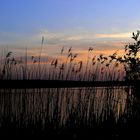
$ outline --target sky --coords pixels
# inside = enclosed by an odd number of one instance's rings
[[[67,47],[72,46],[76,49],[82,51],[87,49],[92,46],[98,50],[112,50],[121,49],[123,43],[131,38],[131,33],[136,31],[140,29],[140,25],[139,10],[140,0],[0,0],[0,48],[8,47],[10,49],[14,48],[18,49],[28,47],[26,48],[37,50],[38,47],[40,47],[42,35],[44,38],[44,45],[46,48],[48,53],[52,54],[53,52],[58,50],[63,46]]]

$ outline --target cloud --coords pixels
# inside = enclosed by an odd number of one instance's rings
[[[40,34],[39,34],[36,36],[34,36],[35,39],[33,40],[38,40],[40,38],[41,40],[41,36],[44,36],[46,39],[48,44],[69,44],[67,43],[75,44],[79,43],[79,44],[83,43],[87,42],[86,43],[100,40],[101,41],[106,39],[107,40],[111,40],[111,39],[113,40],[118,39],[122,40],[123,39],[127,39],[131,37],[131,32],[118,33],[114,34],[113,33],[111,34],[99,34],[89,31],[90,32],[86,31],[72,32],[73,31],[67,32],[50,32],[47,30],[42,31]]]
[[[43,45],[42,56],[45,55],[54,56],[59,53],[63,45],[68,51],[68,49],[71,45],[75,51],[76,52],[81,51],[85,51],[86,53],[89,47],[93,47],[97,54],[97,51],[101,51],[116,50],[120,50],[124,48],[124,44],[122,42],[126,41],[131,38],[131,33],[129,32],[119,33],[113,34],[115,33],[106,34],[100,33],[95,33],[92,31],[83,31],[81,30],[71,31],[53,32],[45,29],[35,34],[31,34],[27,36],[26,34],[22,35],[24,34],[12,33],[0,32],[0,45],[5,43],[7,45],[12,48],[14,48],[15,53],[16,51],[20,53],[25,52],[25,50],[26,46],[31,55],[38,55],[40,51],[42,35],[45,39]]]
[[[116,38],[120,39],[125,38],[130,38],[131,36],[131,32],[127,32],[123,33],[111,34],[96,34],[96,38],[110,38],[115,39]]]
[[[68,46],[73,45],[77,47],[78,46],[88,46],[92,44],[94,44],[99,47],[102,46],[115,47],[122,46],[122,42],[128,41],[131,37],[131,32],[118,33],[114,34],[115,33],[109,34],[97,34],[93,32],[84,31],[74,32],[61,32],[63,33],[55,32],[50,32],[46,30],[47,31],[45,31],[39,35],[38,34],[38,39],[36,38],[35,40],[41,39],[41,36],[44,36],[46,39],[46,44],[49,45],[56,46],[60,45],[64,45]]]
[[[91,31],[82,31],[58,32],[51,32],[47,30],[43,30],[36,34],[29,36],[24,37],[24,35],[21,35],[9,33],[1,33],[0,31],[0,37],[4,37],[3,42],[8,42],[10,46],[10,40],[12,44],[16,42],[17,44],[13,51],[17,57],[24,57],[26,53],[26,49],[25,42],[27,37],[29,41],[29,43],[28,41],[29,46],[27,46],[27,54],[31,60],[31,56],[33,56],[37,58],[40,54],[41,48],[41,40],[43,35],[45,38],[41,54],[42,61],[45,62],[51,62],[53,58],[57,58],[62,59],[60,54],[62,46],[64,46],[64,56],[67,56],[68,50],[71,45],[73,47],[71,52],[75,53],[78,53],[78,57],[77,59],[78,61],[83,60],[87,61],[88,49],[89,47],[93,47],[93,55],[99,56],[97,55],[101,54],[108,55],[113,53],[117,50],[120,50],[122,54],[123,53],[124,45],[121,40],[127,40],[131,37],[131,33],[127,32],[114,34],[115,33],[109,34],[98,34]],[[7,36],[8,40],[5,40]],[[11,40],[8,39],[12,38],[11,39]],[[22,37],[21,39],[19,38]],[[25,47],[20,47],[23,46]]]
[[[92,31],[84,31],[80,30],[72,31],[52,32],[45,29],[46,30],[41,30],[39,33],[27,35],[28,34],[23,34],[8,32],[1,32],[0,30],[0,43],[3,44],[17,44],[21,45],[26,43],[27,44],[35,46],[36,44],[36,46],[41,44],[41,39],[43,35],[45,39],[44,43],[48,44],[49,45],[78,45],[85,44],[89,45],[90,43],[97,42],[101,42],[110,40],[114,40],[116,39],[118,40],[127,39],[131,37],[131,32],[118,33],[114,34],[114,33],[107,34],[101,33],[102,34],[95,33]]]

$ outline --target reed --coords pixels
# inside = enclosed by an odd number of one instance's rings
[[[87,136],[99,136],[100,132],[104,136],[110,136],[116,138],[116,135],[121,135],[123,126],[130,123],[130,121],[135,119],[139,120],[139,101],[133,93],[135,88],[127,87],[107,87],[97,88],[93,87],[87,88],[68,88],[28,89],[0,89],[0,128],[5,135],[10,130],[11,133],[16,135],[21,134],[33,135],[58,136],[70,137],[71,138],[80,137],[84,134]],[[24,59],[15,57],[11,51],[7,52],[5,56],[1,57],[0,66],[0,80],[11,80],[15,79],[26,80],[32,79],[33,80],[62,80],[93,81],[124,80],[128,73],[123,67],[132,65],[127,64],[128,61],[124,61],[124,58],[118,57],[116,53],[109,56],[105,56],[101,55],[97,56],[93,53],[93,48],[88,48],[87,58],[86,62],[79,59],[77,53],[73,52],[71,46],[66,53],[64,46],[60,52],[61,58],[54,58],[50,63],[41,63],[41,56],[44,39],[43,36],[39,58],[34,56],[28,56],[28,50],[26,50]],[[113,132],[108,133],[108,129]],[[130,130],[131,125],[127,126]]]
[[[14,132],[12,131],[13,134],[18,132],[20,134],[24,134],[21,132],[32,134],[44,135],[48,136],[53,133],[57,136],[62,136],[68,133],[72,133],[73,137],[76,135],[81,135],[76,132],[72,131],[85,131],[85,134],[89,132],[84,130],[87,128],[91,130],[99,129],[103,123],[107,121],[111,118],[114,123],[117,123],[126,111],[126,99],[127,94],[124,88],[119,88],[97,88],[91,87],[93,88],[75,88],[71,89],[67,88],[41,89],[21,89],[11,90],[5,89],[0,91],[1,100],[0,105],[0,114],[1,118],[0,125],[2,130],[4,128],[6,134],[8,127],[13,128]],[[9,80],[16,79],[25,80],[32,79],[36,80],[40,79],[59,80],[85,80],[90,81],[103,80],[101,81],[110,80],[114,80],[121,78],[123,77],[112,76],[115,72],[110,71],[115,67],[112,63],[110,66],[106,66],[106,62],[102,63],[102,59],[101,56],[95,58],[95,56],[90,56],[91,59],[88,58],[86,64],[86,69],[83,62],[75,59],[79,56],[70,50],[67,55],[66,62],[62,62],[58,59],[54,59],[50,64],[43,64],[37,61],[37,58],[33,57],[31,58],[32,62],[29,66],[28,62],[29,57],[26,55],[22,62],[10,54],[10,55],[7,54],[4,60],[5,62],[2,68],[7,70],[3,78],[4,79]],[[37,76],[40,70],[41,75]],[[38,70],[38,65],[41,67]]]

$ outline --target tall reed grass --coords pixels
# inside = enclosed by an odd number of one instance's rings
[[[63,88],[33,89],[0,89],[0,129],[6,133],[9,130],[16,134],[24,132],[31,134],[41,134],[49,136],[50,135],[55,134],[55,136],[69,134],[74,138],[83,133],[88,133],[96,135],[96,131],[100,128],[97,134],[99,134],[103,128],[103,134],[106,135],[104,132],[109,133],[106,129],[112,131],[110,135],[119,135],[119,129],[127,123],[129,123],[130,118],[139,118],[139,113],[137,104],[139,100],[134,96],[132,87],[107,87],[97,88],[93,87],[87,88]],[[38,57],[32,56],[28,56],[28,50],[26,50],[24,57],[15,57],[11,51],[7,52],[4,56],[1,57],[0,64],[0,80],[20,80],[27,80],[31,79],[38,80],[66,80],[89,81],[105,81],[109,80],[116,81],[124,80],[127,75],[122,63],[118,63],[124,59],[116,57],[116,53],[107,57],[102,55],[102,54],[97,57],[94,53],[93,48],[90,47],[87,52],[87,61],[78,58],[78,54],[73,52],[72,47],[66,52],[64,47],[61,49],[59,58],[55,58],[48,62],[41,62],[41,56],[43,47],[44,37],[42,37],[41,51]]]
[[[115,80],[119,81],[120,80],[124,80],[125,72],[122,65],[117,62],[113,61],[112,58],[106,57],[101,54],[101,55],[97,57],[94,53],[92,48],[89,48],[88,51],[87,56],[87,60],[82,60],[78,54],[73,52],[71,47],[67,52],[64,52],[65,47],[63,47],[60,53],[60,57],[56,58],[51,58],[53,59],[48,62],[49,61],[42,61],[41,63],[41,58],[40,53],[39,57],[32,56],[28,56],[28,50],[25,51],[25,56],[23,57],[18,57],[14,56],[12,52],[10,51],[5,54],[5,56],[1,57],[0,64],[1,62],[0,69],[0,79],[3,80],[16,80],[14,79],[27,80],[31,79],[38,80],[40,79],[45,80],[65,80],[96,81],[100,81]]]
[[[1,102],[0,103],[0,128],[8,129],[12,129],[20,131],[25,131],[26,133],[29,131],[34,133],[44,132],[45,135],[49,135],[49,131],[59,132],[63,132],[67,130],[83,128],[87,127],[88,128],[97,128],[105,122],[111,119],[115,124],[122,118],[125,113],[126,101],[127,96],[126,92],[124,88],[110,89],[112,88],[76,88],[72,89],[64,88],[59,89],[55,88],[55,89],[20,89],[15,90],[15,89],[11,90],[5,89],[6,90],[1,90],[0,95]],[[58,136],[60,134],[54,133]]]

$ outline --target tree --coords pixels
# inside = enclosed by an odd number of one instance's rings
[[[132,43],[128,43],[130,44],[125,45],[125,54],[121,57],[117,56],[117,53],[115,56],[114,54],[110,56],[112,60],[116,60],[118,62],[123,64],[126,72],[125,80],[127,81],[130,80],[140,80],[140,59],[138,55],[138,53],[140,50],[140,38],[139,40],[140,31],[137,31],[136,35],[133,31],[132,36],[132,37],[134,40],[134,42]]]

